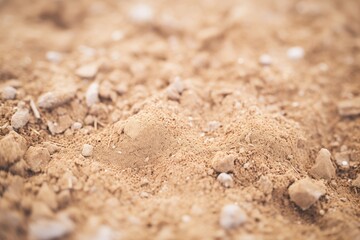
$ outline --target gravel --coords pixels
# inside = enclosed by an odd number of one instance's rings
[[[245,212],[237,205],[233,204],[229,204],[224,206],[221,211],[220,218],[220,226],[225,229],[231,229],[236,228],[243,224],[247,221],[247,216]]]

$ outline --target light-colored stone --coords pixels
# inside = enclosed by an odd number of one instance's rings
[[[316,202],[318,201],[318,199],[326,193],[326,189],[325,185],[321,182],[312,180],[308,178],[306,178],[297,181],[290,186],[288,190],[290,197],[291,201],[292,201],[303,210],[306,210]]]
[[[67,216],[63,214],[59,214],[55,219],[41,218],[43,219],[37,219],[29,224],[29,234],[31,239],[46,240],[55,239],[59,239],[64,237],[72,232],[75,228],[75,226],[71,219]]]
[[[360,174],[358,174],[356,179],[352,181],[352,186],[355,187],[360,188]]]
[[[48,184],[44,183],[41,187],[37,195],[38,200],[42,201],[43,202],[52,209],[55,210],[56,210],[58,206],[55,192],[50,188]]]
[[[78,130],[82,128],[82,124],[79,122],[74,122],[72,126],[73,131],[74,130]]]
[[[152,21],[154,17],[154,11],[152,7],[144,3],[140,4],[137,4],[132,7],[129,12],[129,16],[131,20],[135,23],[142,24],[148,23]]]
[[[13,131],[12,131],[0,140],[0,167],[6,167],[22,159],[27,149],[27,143],[25,139],[20,135],[17,133]]]
[[[264,193],[267,194],[271,194],[273,190],[273,184],[271,180],[266,176],[261,176],[257,183],[258,184],[258,188]]]
[[[99,84],[95,82],[88,87],[88,88],[86,92],[86,103],[88,107],[89,107],[99,102]]]
[[[80,67],[76,70],[76,75],[77,75],[82,78],[94,78],[96,75],[98,71],[98,65],[93,63],[89,64],[87,64]]]
[[[28,122],[30,118],[29,110],[26,108],[25,103],[21,102],[18,104],[18,108],[17,110],[14,114],[11,119],[11,125],[14,129],[18,129],[24,127]]]
[[[234,155],[230,154],[230,155],[220,151],[221,152],[217,152],[212,160],[212,165],[213,169],[217,172],[232,172],[234,169],[234,163],[236,158]]]
[[[245,212],[237,205],[233,204],[229,204],[224,206],[221,211],[220,218],[220,226],[226,230],[236,228],[243,224],[247,221],[247,216]]]
[[[319,152],[314,165],[309,171],[310,175],[317,179],[321,179],[330,180],[336,177],[336,172],[330,158],[331,154],[327,149],[323,148],[319,151]]]
[[[360,115],[360,97],[358,97],[351,99],[343,100],[338,103],[338,111],[341,116],[346,117],[355,116]]]
[[[268,66],[272,64],[272,60],[271,56],[267,54],[264,54],[260,56],[259,61],[260,64],[266,66]]]
[[[13,87],[11,86],[7,86],[3,88],[2,93],[2,97],[6,100],[11,100],[15,99],[17,94],[17,90]]]
[[[288,49],[287,54],[288,58],[294,60],[298,60],[303,58],[305,54],[305,52],[303,48],[298,46],[294,46],[296,47],[292,47]]]
[[[92,156],[93,150],[93,146],[89,144],[84,144],[82,150],[82,154],[84,157],[88,157]]]
[[[46,59],[51,62],[55,63],[59,63],[62,60],[63,56],[60,52],[53,51],[50,51],[46,52]]]
[[[338,152],[340,153],[335,153],[334,157],[335,159],[336,164],[339,168],[340,169],[345,171],[350,169],[350,157],[348,153],[346,152]]]
[[[66,90],[60,90],[48,92],[45,93],[38,98],[38,105],[40,108],[47,109],[52,109],[67,103],[68,102],[75,97],[76,90],[68,89]]]
[[[43,171],[45,167],[46,167],[50,160],[50,155],[49,151],[45,148],[41,147],[33,147],[31,146],[26,152],[25,156],[25,160],[33,172],[38,172]]]
[[[233,187],[234,183],[232,176],[226,173],[220,173],[217,178],[217,179],[224,187],[228,188]]]

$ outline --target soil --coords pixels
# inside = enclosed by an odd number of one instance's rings
[[[291,1],[280,0],[266,1],[163,0],[138,2],[109,0],[53,1],[34,0],[30,3],[19,0],[0,0],[0,9],[0,140],[0,239],[360,239],[360,23],[360,2],[355,0]],[[226,215],[230,212],[241,214],[236,223]],[[295,183],[293,190],[297,198],[289,196],[289,187]],[[302,205],[306,189],[311,196]],[[323,165],[328,171],[325,175],[314,171],[321,171]],[[312,195],[311,189],[321,189],[319,194]],[[216,179],[221,172],[227,172],[220,179]]]

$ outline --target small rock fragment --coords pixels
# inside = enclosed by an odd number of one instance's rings
[[[181,95],[185,88],[184,84],[180,77],[176,77],[173,83],[170,84],[166,90],[166,92],[168,99],[172,100],[177,101],[179,100]]]
[[[9,171],[13,174],[18,175],[24,177],[28,174],[27,173],[26,171],[30,168],[29,167],[26,162],[22,159],[20,159],[20,160],[12,165],[9,169]]]
[[[232,172],[234,169],[234,162],[236,158],[235,156],[231,154],[229,155],[225,153],[220,151],[221,152],[217,152],[212,160],[212,166],[216,172]]]
[[[72,232],[75,228],[74,224],[69,217],[63,214],[59,214],[55,219],[38,219],[34,221],[29,224],[29,234],[31,239],[47,240],[54,239],[58,239],[63,237],[67,235]]]
[[[28,123],[30,116],[29,111],[26,107],[24,102],[19,102],[17,111],[15,113],[12,117],[11,120],[11,125],[14,129],[18,129],[23,127]]]
[[[294,46],[296,47],[292,47],[288,49],[287,54],[288,58],[294,60],[298,60],[303,58],[305,53],[303,48],[298,46]]]
[[[52,143],[48,142],[44,142],[43,144],[45,148],[49,151],[50,155],[51,155],[59,151],[60,149],[61,148],[56,145]]]
[[[336,175],[335,169],[332,163],[330,158],[331,154],[327,149],[323,148],[319,151],[319,152],[315,162],[315,165],[311,168],[309,172],[314,178],[318,179],[322,179],[329,180],[335,177]]]
[[[234,182],[232,176],[226,173],[222,173],[218,175],[217,179],[224,187],[229,188],[233,186]]]
[[[154,12],[152,8],[149,5],[145,4],[137,4],[130,9],[129,16],[131,20],[135,23],[141,24],[148,23],[153,20],[154,16]]]
[[[340,115],[344,117],[348,117],[353,116],[360,115],[360,97],[356,97],[356,98],[340,101],[338,105],[338,111]]]
[[[83,147],[82,151],[82,155],[85,157],[90,157],[92,155],[93,151],[93,146],[88,144],[84,144]]]
[[[61,53],[54,51],[49,51],[47,52],[46,53],[46,59],[51,62],[55,63],[59,63],[62,59],[62,57],[63,57]]]
[[[7,86],[3,88],[2,93],[2,97],[6,100],[11,100],[15,99],[17,94],[17,90],[13,87],[11,86]]]
[[[326,188],[324,184],[323,183],[314,181],[308,178],[306,178],[297,181],[290,186],[288,190],[290,197],[291,201],[292,201],[303,210],[307,209],[311,206],[322,196],[326,193]]]
[[[69,115],[62,115],[58,118],[58,122],[57,123],[55,122],[47,121],[48,128],[52,135],[59,134],[64,132],[72,125],[73,121],[70,117]]]
[[[82,78],[94,78],[96,75],[98,71],[98,65],[93,63],[91,64],[84,65],[80,67],[76,70],[76,75],[77,75]]]
[[[346,170],[350,169],[350,167],[349,160],[350,162],[349,154],[345,152],[341,152],[339,153],[335,153],[334,157],[337,165],[341,170]]]
[[[0,140],[0,167],[6,167],[20,160],[24,155],[27,149],[27,143],[25,139],[20,135],[13,131],[12,131]]]
[[[222,209],[220,217],[220,226],[225,229],[232,229],[237,227],[241,225],[247,221],[247,216],[245,212],[238,206],[234,204],[228,204],[230,205],[225,205]]]
[[[56,91],[48,92],[40,96],[38,100],[38,106],[41,108],[48,109],[52,109],[56,107],[60,106],[68,102],[75,97],[75,91],[73,90],[65,90],[67,91],[61,90]]]
[[[41,147],[33,147],[31,146],[26,152],[25,156],[25,160],[33,172],[38,172],[43,171],[46,166],[50,160],[50,155],[49,151],[45,148]]]
[[[355,187],[360,188],[360,174],[358,174],[356,179],[352,181],[352,186]]]
[[[93,105],[98,102],[99,102],[99,84],[95,82],[91,84],[87,90],[86,95],[86,103],[88,107],[92,106]]]
[[[56,199],[56,195],[54,191],[47,185],[49,184],[44,183],[41,187],[37,195],[38,200],[39,200],[43,202],[49,207],[54,210],[56,210],[58,205]]]
[[[128,91],[128,87],[126,83],[118,83],[120,84],[116,85],[115,90],[119,95],[123,95],[124,94]]]
[[[261,55],[259,59],[259,63],[262,65],[267,66],[272,64],[272,60],[271,56],[267,54],[262,54],[264,55]]]
[[[71,128],[74,130],[78,130],[82,128],[82,124],[80,122],[77,122],[73,123],[73,124]]]

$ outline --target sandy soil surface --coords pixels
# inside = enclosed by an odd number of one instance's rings
[[[217,1],[213,0],[149,1],[140,2],[130,1],[0,0],[0,239],[237,239],[241,240],[274,239],[360,239],[360,2],[356,0],[340,1],[331,0]]]

